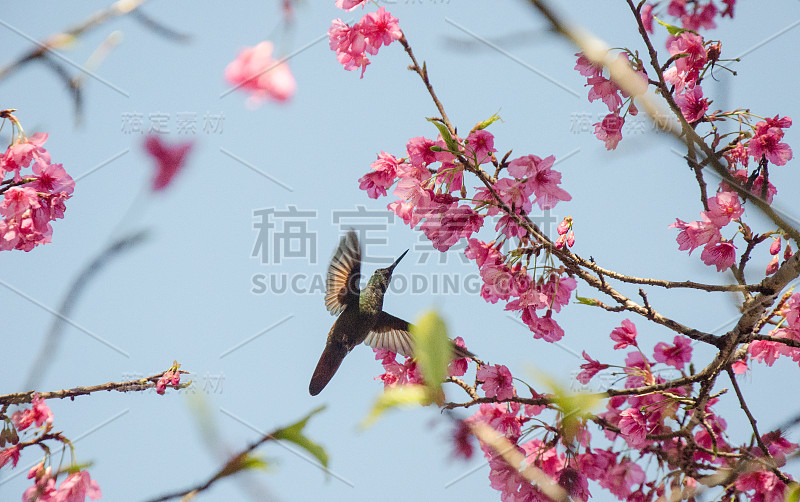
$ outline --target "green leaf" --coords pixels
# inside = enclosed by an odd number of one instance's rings
[[[655,16],[652,17],[661,25],[665,27],[670,35],[676,36],[686,31],[697,34],[695,31],[682,28],[666,23],[662,21]]]
[[[581,304],[593,306],[598,306],[600,302],[596,299],[581,297],[576,295],[576,298],[579,304]]]
[[[787,486],[785,493],[785,502],[796,502],[800,501],[800,484],[796,483],[792,483]]]
[[[427,120],[435,125],[439,131],[446,145],[450,151],[456,154],[459,152],[458,145],[452,137],[446,125],[435,119],[431,118],[427,118]]]
[[[415,356],[422,372],[423,377],[430,396],[435,400],[441,393],[441,386],[447,375],[448,366],[453,356],[453,346],[447,335],[445,323],[437,313],[431,310],[424,314],[410,329],[415,344]]]
[[[302,434],[303,429],[310,418],[324,409],[326,407],[322,406],[314,410],[301,420],[287,427],[282,428],[273,433],[274,438],[292,442],[304,449],[316,458],[324,467],[328,467],[328,456],[324,449],[319,445],[315,443]]]
[[[561,420],[565,440],[570,442],[575,439],[581,425],[581,419],[592,412],[600,402],[600,398],[594,395],[582,393],[573,393],[549,376],[535,370],[532,370],[539,380],[543,382],[551,391],[554,397],[554,402],[560,409],[562,413]]]
[[[269,467],[267,463],[259,457],[253,456],[248,453],[243,453],[233,458],[223,467],[221,471],[216,474],[213,479],[216,480],[230,476],[244,470],[252,470],[259,469],[268,470]]]
[[[94,464],[91,462],[87,462],[89,463],[73,464],[61,470],[60,472],[65,473],[73,474],[83,470],[86,470]]]
[[[374,404],[370,413],[361,424],[361,428],[365,428],[369,427],[387,410],[398,407],[407,408],[413,407],[416,405],[424,405],[428,403],[428,391],[423,385],[405,385],[390,388],[381,394]]]
[[[472,131],[481,130],[486,128],[493,123],[499,120],[501,120],[500,116],[495,112],[489,119],[480,122],[473,127]]]

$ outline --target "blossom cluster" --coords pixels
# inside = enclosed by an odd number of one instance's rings
[[[604,142],[607,150],[614,150],[622,138],[622,130],[627,114],[635,117],[638,113],[638,109],[630,96],[616,85],[611,79],[604,76],[603,66],[594,64],[582,53],[575,53],[578,57],[575,68],[579,73],[587,78],[586,86],[591,86],[588,95],[589,101],[601,100],[607,107],[610,113],[605,116],[600,122],[594,124],[596,137]],[[639,78],[646,82],[647,76],[641,61],[635,60],[635,69]],[[622,53],[617,56],[629,60],[628,54]]]
[[[540,438],[526,439],[538,426],[539,420],[532,420],[547,409],[546,405],[523,404],[513,401],[518,395],[510,372],[505,365],[486,365],[479,368],[476,375],[484,396],[502,402],[482,403],[477,411],[457,426],[454,436],[456,455],[468,457],[473,453],[469,435],[463,432],[477,422],[486,424],[508,440],[519,453],[527,459],[521,469],[533,464],[567,492],[573,500],[587,501],[591,496],[588,481],[592,480],[621,499],[637,500],[644,499],[645,473],[629,455],[622,455],[609,449],[591,448],[592,436],[583,423],[579,425],[574,449],[564,447],[569,441],[547,441]],[[549,500],[537,487],[525,479],[517,468],[510,466],[491,446],[481,443],[481,448],[490,466],[489,478],[491,486],[500,492],[502,501]],[[552,398],[532,392],[532,398]]]
[[[535,155],[525,155],[499,165],[495,156],[494,135],[476,126],[464,140],[454,137],[446,141],[440,136],[436,140],[423,137],[410,138],[406,146],[406,156],[400,159],[383,151],[371,166],[373,170],[359,179],[360,187],[372,198],[386,196],[389,188],[395,186],[393,194],[398,198],[387,206],[408,225],[423,232],[437,250],[444,252],[464,237],[468,240],[466,256],[477,263],[482,280],[481,295],[487,302],[507,301],[506,310],[520,312],[522,321],[534,332],[534,337],[553,342],[560,340],[565,332],[551,316],[568,303],[572,292],[577,286],[575,279],[556,270],[532,278],[528,272],[528,263],[500,252],[502,244],[516,238],[521,245],[529,241],[525,219],[535,203],[541,210],[552,209],[558,202],[571,200],[571,196],[561,187],[561,173],[553,169],[555,159],[552,155],[543,159]],[[487,164],[501,167],[509,176],[499,178],[482,187],[476,187],[474,195],[468,199],[464,176],[465,168],[476,170]],[[494,227],[501,239],[487,243],[472,236],[484,226],[486,216],[497,216],[503,213]],[[557,228],[560,236],[558,247],[575,244],[571,218]]]
[[[406,357],[403,363],[398,362],[396,353],[383,349],[373,349],[376,355],[376,360],[380,360],[385,372],[374,379],[381,380],[385,388],[406,385],[424,384],[422,375],[415,359],[411,357]],[[468,368],[469,358],[460,358],[452,361],[449,366],[448,371],[448,375],[454,377],[463,376],[466,372]],[[465,347],[464,340],[460,337],[456,337],[452,342],[461,347]]]
[[[9,442],[13,445],[0,451],[0,468],[9,463],[13,469],[19,461],[22,447],[41,443],[46,438],[59,439],[66,443],[70,442],[58,433],[51,434],[53,415],[42,396],[34,394],[31,407],[14,412],[11,417],[12,429],[4,429],[0,441],[0,448]],[[101,499],[101,491],[97,482],[93,480],[86,470],[78,469],[70,469],[65,479],[56,488],[56,483],[59,473],[53,474],[51,467],[45,467],[49,456],[29,470],[27,478],[34,480],[34,484],[25,490],[22,497],[22,502],[84,502],[87,496],[93,500]],[[18,434],[34,426],[39,429],[38,437],[20,444]]]
[[[736,447],[730,444],[725,433],[727,423],[712,410],[718,399],[710,399],[700,417],[704,424],[693,431],[691,444],[684,438],[674,437],[660,440],[648,439],[648,435],[668,435],[673,431],[668,421],[680,420],[681,412],[691,417],[697,410],[680,410],[676,397],[687,396],[687,388],[679,387],[659,393],[612,397],[607,403],[607,411],[598,415],[605,423],[606,436],[611,440],[622,438],[630,448],[644,452],[656,446],[670,465],[678,465],[688,447],[692,445],[694,468],[715,470],[721,468],[737,468],[734,458],[714,454],[714,452],[741,453],[756,460],[765,454],[757,447]],[[671,345],[661,341],[655,347],[652,361],[647,358],[638,345],[636,326],[627,319],[610,334],[617,350],[632,346],[636,349],[627,354],[624,367],[626,388],[637,388],[666,382],[663,378],[656,375],[658,364],[670,365],[681,372],[691,359],[692,349],[688,338],[678,335]],[[747,493],[753,489],[756,494],[773,493],[782,500],[786,485],[764,463],[753,462],[728,490],[732,494],[736,491]],[[798,445],[788,441],[777,432],[769,432],[761,438],[778,467],[785,465],[787,455],[797,451]],[[588,362],[581,366],[582,370],[577,379],[585,384],[596,374],[610,366],[593,360],[584,351],[584,357]],[[800,294],[785,303],[783,315],[792,319],[790,330],[800,328],[797,322],[800,317]],[[683,480],[684,485],[694,487],[697,481],[686,476]],[[746,365],[742,362],[734,366],[736,373],[744,371]],[[762,352],[753,353],[751,343],[751,358],[759,359]],[[798,360],[800,352],[794,348],[791,354]],[[797,334],[787,335],[800,339]],[[620,433],[612,432],[615,427]]]
[[[698,0],[670,0],[667,5],[666,14],[680,20],[683,29],[696,31],[700,29],[711,29],[716,28],[715,18],[720,17],[733,17],[736,0],[724,0],[720,1],[710,0],[706,2]],[[646,3],[641,10],[641,17],[645,28],[649,33],[653,33],[653,26],[654,4]]]
[[[398,20],[381,6],[376,12],[366,14],[354,26],[349,26],[340,19],[334,19],[328,31],[330,49],[336,52],[337,59],[349,72],[361,67],[361,79],[370,61],[366,54],[376,55],[381,47],[389,45],[403,36]],[[364,2],[341,1],[337,1],[337,6],[346,10],[351,10]]]
[[[736,247],[731,240],[725,239],[719,231],[725,226],[741,217],[744,210],[741,205],[738,195],[734,192],[721,190],[716,196],[708,199],[708,210],[701,212],[701,220],[687,223],[679,219],[669,227],[680,229],[677,239],[680,250],[689,250],[689,254],[699,246],[704,246],[701,255],[701,259],[706,265],[715,266],[719,272],[725,270],[734,265],[736,258]]]
[[[568,492],[572,500],[587,501],[590,497],[588,481],[592,480],[621,500],[644,501],[662,498],[670,491],[693,495],[698,481],[685,473],[701,470],[742,469],[734,457],[738,454],[750,459],[744,473],[726,489],[729,496],[743,493],[751,497],[771,493],[781,501],[787,486],[770,469],[770,464],[757,461],[766,455],[759,447],[731,445],[725,433],[728,424],[713,410],[718,398],[711,398],[702,411],[681,409],[679,400],[689,395],[689,388],[679,387],[657,392],[612,397],[596,419],[602,425],[607,439],[615,443],[621,441],[629,448],[626,454],[620,453],[617,444],[605,449],[593,447],[586,421],[579,421],[571,440],[529,439],[529,435],[540,426],[533,418],[544,412],[548,406],[526,404],[515,388],[513,377],[507,366],[497,364],[478,367],[476,377],[482,397],[497,401],[482,404],[474,414],[457,425],[453,437],[456,455],[468,458],[473,454],[470,425],[478,422],[488,425],[507,439],[526,460],[520,469],[533,464]],[[616,350],[630,348],[622,368],[625,376],[625,388],[632,389],[666,382],[658,373],[660,364],[683,372],[692,355],[689,338],[678,335],[671,344],[660,341],[654,348],[652,359],[646,357],[638,345],[636,325],[627,319],[609,334]],[[490,466],[490,485],[501,493],[501,501],[548,500],[537,488],[522,476],[519,469],[510,465],[488,445],[480,444]],[[778,432],[762,434],[761,439],[776,466],[784,466],[787,457],[798,450],[798,445],[789,441]],[[660,451],[655,467],[667,474],[658,481],[648,481],[638,460],[654,449]],[[577,379],[585,384],[600,371],[611,366],[593,360],[584,352],[585,363]],[[689,436],[673,435],[675,423],[684,423],[696,413],[703,425],[697,424]],[[799,317],[800,295],[787,304],[785,314],[792,319],[792,330]],[[531,390],[532,398],[553,398]],[[692,465],[690,469],[675,470],[676,466],[686,466],[686,461]],[[731,456],[719,455],[713,452],[724,452]]]
[[[782,304],[782,308],[777,312],[778,322],[778,327],[768,333],[772,337],[800,342],[800,292],[790,295]],[[777,359],[782,356],[789,357],[796,363],[800,363],[800,349],[776,341],[756,340],[749,344],[750,358],[768,365],[772,366]]]
[[[31,251],[34,247],[51,242],[52,230],[51,222],[64,217],[65,201],[71,197],[75,184],[61,164],[52,163],[50,153],[43,147],[49,136],[45,133],[37,133],[28,137],[23,134],[15,118],[8,114],[14,124],[20,131],[0,159],[0,193],[2,197],[0,208],[0,250],[18,250]],[[29,168],[31,172],[25,172]]]

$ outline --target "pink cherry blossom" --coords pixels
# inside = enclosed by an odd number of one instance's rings
[[[336,52],[337,61],[344,66],[345,70],[351,71],[361,67],[361,79],[367,67],[371,61],[365,56],[366,42],[364,34],[360,30],[360,26],[358,25],[351,27],[346,24],[340,19],[334,19],[328,31],[330,48]]]
[[[498,221],[495,227],[495,229],[507,237],[512,238],[516,237],[521,238],[527,235],[527,231],[524,227],[520,226],[512,216],[505,214]]]
[[[617,454],[611,451],[602,449],[594,449],[593,451],[580,454],[576,456],[576,458],[580,471],[586,475],[589,479],[597,481],[602,478],[611,467],[616,464],[616,460]]]
[[[554,165],[555,157],[551,155],[543,159],[535,155],[525,155],[511,160],[508,164],[507,170],[510,175],[518,179],[534,177],[539,170],[548,170]]]
[[[481,228],[483,224],[483,217],[466,205],[457,206],[453,205],[442,211],[425,213],[428,219],[419,227],[432,243],[434,248],[442,252],[446,251],[462,238],[467,237]]]
[[[453,163],[442,163],[437,172],[435,181],[440,190],[446,191],[448,193],[456,192],[461,190],[463,185],[463,166]]]
[[[51,160],[50,155],[43,146],[49,136],[47,133],[36,133],[26,138],[22,137],[17,139],[6,151],[0,158],[0,179],[7,173],[14,173],[14,181],[20,181],[21,177],[20,170],[29,166],[34,161],[40,162],[44,165],[49,165]]]
[[[397,176],[397,172],[399,164],[398,160],[392,155],[382,151],[378,156],[378,159],[371,164],[373,171],[365,175],[359,179],[360,184],[359,188],[367,191],[369,197],[376,199],[380,196],[387,196],[386,189],[393,185]]]
[[[344,10],[349,11],[353,10],[359,6],[366,4],[368,0],[336,0],[335,5],[337,7]]]
[[[599,363],[599,362],[590,358],[590,357],[584,350],[582,353],[583,358],[588,362],[579,366],[583,370],[575,377],[582,385],[587,385],[594,376],[601,371],[609,367],[609,365]]]
[[[518,500],[522,501],[527,500],[544,500],[526,490],[531,486],[514,466],[509,465],[502,456],[492,451],[486,455],[490,455],[488,461],[490,468],[489,478],[491,487],[499,491],[501,500],[511,502]],[[515,449],[522,453],[522,449],[515,445]]]
[[[458,358],[451,361],[448,367],[448,375],[456,377],[462,376],[466,373],[470,359],[468,358]],[[459,336],[453,339],[453,343],[457,346],[464,348],[466,347],[463,338]]]
[[[72,177],[67,173],[62,164],[44,164],[37,160],[32,167],[33,173],[37,176],[35,180],[25,185],[36,190],[36,191],[51,194],[62,193],[67,196],[73,194],[75,183]]]
[[[587,77],[597,77],[602,75],[603,69],[602,65],[596,65],[591,62],[583,53],[576,53],[575,56],[578,56],[577,62],[574,69],[579,71],[580,74]]]
[[[633,322],[628,319],[622,321],[621,326],[616,328],[611,332],[610,337],[613,341],[617,342],[614,347],[615,351],[629,346],[637,346],[636,336],[637,338],[637,331]]]
[[[516,209],[520,209],[527,212],[531,212],[532,204],[530,198],[533,192],[533,184],[523,181],[507,178],[501,178],[494,184],[494,188],[500,198],[508,207],[512,207]]]
[[[281,60],[273,60],[273,44],[269,41],[264,41],[254,46],[241,49],[237,57],[225,68],[225,78],[228,83],[251,93],[251,103],[257,105],[269,98],[279,102],[286,102],[294,95],[296,88],[296,83],[285,59]]]
[[[572,500],[584,502],[589,500],[591,496],[589,489],[587,477],[580,471],[566,466],[560,473],[558,479],[558,484],[565,489],[572,499]]]
[[[777,359],[782,355],[782,344],[778,342],[774,342],[763,340],[757,340],[750,343],[749,348],[749,353],[752,359],[764,363],[768,366],[772,366]]]
[[[743,492],[755,491],[752,500],[762,502],[781,502],[785,501],[784,494],[786,486],[774,473],[764,470],[745,473],[741,474],[736,478],[735,485],[736,489]]]
[[[680,335],[674,336],[674,345],[669,345],[664,342],[660,342],[655,346],[654,355],[655,361],[668,364],[679,370],[683,368],[685,364],[691,361],[692,348],[690,339]]]
[[[422,376],[415,361],[411,358],[406,358],[404,363],[397,362],[395,353],[381,349],[374,349],[376,356],[376,360],[380,360],[384,368],[385,373],[374,378],[377,380],[382,380],[385,388],[393,387],[398,385],[415,384],[419,384],[423,383]]]
[[[487,264],[480,268],[480,274],[483,281],[481,296],[487,301],[491,303],[495,303],[499,300],[505,300],[509,299],[514,291],[514,277],[510,268],[504,264]]]
[[[71,474],[64,480],[58,488],[55,499],[59,502],[85,502],[86,496],[93,500],[97,500],[101,498],[102,494],[97,482],[91,478],[87,471],[81,471]]]
[[[692,123],[702,119],[708,109],[709,105],[708,99],[704,98],[702,88],[698,85],[693,88],[675,96],[675,102],[679,107],[683,115],[687,122]]]
[[[11,462],[12,468],[16,467],[20,457],[20,450],[18,444],[10,447],[0,450],[0,468],[2,468],[6,463]]]
[[[547,475],[554,479],[564,467],[564,455],[559,455],[557,449],[544,443],[541,439],[537,438],[521,444],[521,446],[526,455],[526,464],[533,465],[540,469]]]
[[[35,479],[35,484],[24,491],[22,498],[22,502],[60,502],[58,495],[55,489],[55,479],[51,473],[51,467],[44,468],[42,461],[29,470],[27,477],[29,479]]]
[[[147,137],[144,144],[145,150],[156,162],[156,167],[151,189],[155,192],[160,191],[166,188],[180,171],[186,162],[186,157],[194,145],[192,142],[188,142],[171,145],[164,143],[158,135],[152,135]]]
[[[508,303],[505,308],[506,311],[522,311],[523,322],[530,326],[535,324],[535,322],[538,317],[536,313],[536,309],[543,309],[548,307],[548,297],[542,293],[538,287],[529,287],[522,292],[518,299],[513,300]]]
[[[477,412],[469,420],[478,420],[487,424],[502,434],[506,435],[514,443],[520,436],[522,424],[529,419],[518,416],[520,409],[520,403],[510,403],[482,403]]]
[[[489,132],[485,130],[477,130],[470,133],[465,142],[470,153],[469,157],[476,160],[477,165],[483,164],[491,161],[491,153],[497,151],[494,147],[494,136]]]
[[[363,77],[366,67],[370,62],[365,53],[376,55],[381,46],[388,45],[402,37],[402,32],[399,27],[398,19],[386,11],[384,7],[380,7],[376,12],[366,14],[358,23],[350,27],[339,19],[334,20],[328,32],[330,48],[336,52],[338,61],[349,71],[361,68],[361,79]]]
[[[743,374],[747,371],[748,367],[746,362],[742,360],[738,360],[731,364],[733,370],[735,374]]]
[[[791,148],[788,144],[780,142],[784,135],[783,129],[791,126],[791,119],[787,117],[779,119],[777,115],[774,118],[756,123],[754,136],[750,141],[748,145],[748,153],[757,161],[761,159],[762,155],[770,162],[778,166],[785,165],[793,156]]]
[[[707,61],[707,53],[703,43],[703,38],[699,35],[686,31],[677,36],[668,43],[668,49],[671,55],[686,54],[687,56],[676,59],[675,62],[664,74],[665,79],[675,85],[675,92],[679,94],[683,92],[685,88],[692,89],[700,75],[700,71],[705,65]]]
[[[746,148],[742,142],[737,142],[736,146],[727,151],[724,155],[731,169],[734,165],[740,164],[745,167],[747,167],[749,162],[749,155]],[[747,175],[745,170],[744,175],[745,180]]]
[[[718,193],[716,196],[708,199],[709,210],[703,212],[709,222],[718,227],[724,227],[733,220],[737,219],[742,215],[744,210],[740,203],[738,195],[734,192],[727,191]]]
[[[533,191],[540,209],[552,209],[561,200],[567,201],[573,199],[565,190],[558,186],[561,182],[561,173],[552,169],[555,158],[551,155],[543,160],[535,155],[526,155],[508,162],[508,173],[518,179],[527,178],[527,191]]]
[[[556,312],[560,312],[561,308],[568,304],[572,293],[577,287],[577,280],[568,276],[560,276],[553,273],[548,276],[548,280],[542,284],[541,292],[546,298],[546,304]]]
[[[714,19],[718,12],[716,6],[711,2],[704,5],[695,2],[693,12],[689,13],[688,11],[683,15],[681,17],[682,27],[689,30],[712,29],[716,27]]]
[[[462,458],[466,460],[471,458],[474,450],[473,443],[473,436],[470,429],[469,424],[466,420],[457,420],[455,428],[453,432],[454,456],[458,458]]]
[[[599,480],[600,486],[607,489],[613,494],[619,498],[624,498],[631,494],[632,486],[643,483],[645,479],[645,473],[643,469],[629,459],[625,458],[617,464],[612,466]]]
[[[766,190],[766,195],[764,192],[764,177],[761,173],[755,180],[752,185],[750,192],[755,195],[765,200],[768,204],[772,203],[774,197],[777,193],[777,189],[770,181],[768,184]],[[735,178],[744,184],[748,182],[748,175],[746,170],[737,170],[734,174]]]
[[[529,168],[526,173],[533,188],[533,192],[536,197],[535,201],[542,210],[551,209],[560,201],[567,201],[571,200],[571,196],[564,190],[558,186],[561,182],[561,173],[552,169],[554,157],[550,156],[543,160],[539,159],[535,156],[527,156],[532,158],[529,163]],[[509,166],[509,172],[511,173],[511,166]]]
[[[607,150],[615,150],[622,137],[621,130],[624,124],[624,118],[620,117],[617,112],[606,115],[602,121],[594,124],[595,128],[595,136],[600,140],[605,142],[605,146]]]
[[[647,431],[647,420],[643,413],[638,408],[628,408],[620,413],[620,417],[618,425],[620,429],[620,432],[630,446],[637,449],[643,448],[648,442],[646,438]]]
[[[693,222],[688,224],[678,218],[675,223],[667,228],[677,228],[681,230],[676,239],[679,245],[679,250],[689,250],[689,254],[698,247],[703,245],[717,243],[721,238],[719,227],[710,222],[705,214],[701,214],[702,220]]]
[[[361,31],[364,35],[366,43],[366,51],[373,55],[377,54],[379,49],[383,45],[388,46],[393,42],[400,39],[403,34],[399,26],[399,20],[386,11],[382,5],[376,12],[369,13],[364,16],[359,23]]]
[[[716,266],[718,272],[722,272],[734,265],[736,257],[736,247],[729,241],[710,243],[705,246],[700,259],[707,265],[712,265]]]
[[[421,219],[419,215],[414,212],[414,206],[412,202],[408,201],[395,201],[388,204],[387,208],[403,220],[403,222],[413,228],[418,224]]]
[[[599,76],[592,76],[587,79],[587,84],[592,86],[588,94],[588,98],[590,102],[600,99],[606,104],[610,112],[616,113],[622,105],[622,98],[619,93],[619,89],[615,83],[609,79]]]
[[[653,15],[652,13],[653,9],[653,5],[649,4],[645,4],[641,9],[640,13],[640,17],[643,25],[645,29],[648,33],[653,34]]]
[[[502,400],[510,399],[516,395],[513,384],[513,378],[507,367],[503,365],[496,365],[490,366],[484,365],[477,369],[477,378],[484,382],[481,386],[485,393],[486,397]]]
[[[473,238],[468,240],[467,247],[464,254],[470,259],[475,260],[479,268],[481,268],[487,263],[491,265],[496,265],[503,262],[503,255],[493,246],[494,242],[488,243],[483,242]]]
[[[4,216],[9,219],[31,218],[31,211],[38,209],[41,205],[37,191],[34,188],[24,185],[11,188],[5,192],[3,201],[0,204],[0,215]]]
[[[530,329],[534,332],[534,338],[537,339],[541,338],[548,342],[552,343],[561,340],[564,335],[564,331],[556,321],[552,317],[552,311],[548,310],[544,317],[539,317],[538,319],[534,319],[529,325]]]
[[[409,155],[409,160],[413,166],[426,166],[438,161],[437,157],[437,153],[430,150],[431,146],[445,147],[444,142],[439,142],[423,137],[415,137],[410,139],[409,139],[406,145],[406,149]]]
[[[18,431],[22,431],[35,423],[37,427],[41,427],[46,424],[51,425],[53,421],[53,415],[51,411],[44,400],[37,393],[33,395],[32,403],[32,407],[28,409],[17,411],[11,417]]]

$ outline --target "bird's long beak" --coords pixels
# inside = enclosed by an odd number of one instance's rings
[[[391,273],[393,270],[402,259],[408,252],[410,250],[407,250],[397,258],[393,264],[389,267],[388,268],[388,269]]]

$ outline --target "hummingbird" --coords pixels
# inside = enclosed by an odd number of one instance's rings
[[[326,285],[325,304],[331,315],[339,315],[329,332],[326,344],[310,382],[309,391],[312,396],[318,395],[333,377],[344,358],[354,347],[362,343],[374,348],[384,349],[409,357],[413,356],[414,346],[408,322],[383,311],[383,299],[390,283],[393,271],[408,251],[403,252],[388,268],[378,268],[370,278],[364,290],[360,290],[361,249],[356,232],[350,230],[340,241],[328,268]],[[474,357],[472,353],[463,348],[453,344],[455,358]]]

